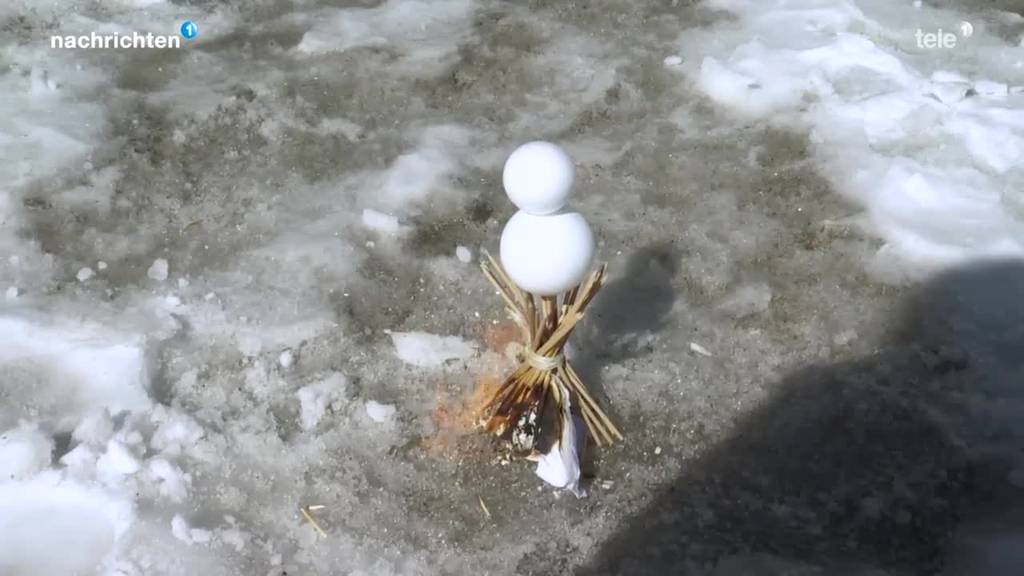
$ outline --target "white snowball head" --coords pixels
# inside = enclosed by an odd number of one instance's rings
[[[590,269],[594,254],[594,236],[584,217],[577,212],[567,211],[541,216],[519,211],[506,224],[500,240],[500,261],[509,277],[522,289],[539,296],[553,296],[569,290],[581,282]]]
[[[520,146],[510,155],[505,164],[503,172],[503,184],[508,197],[519,209],[531,214],[540,215],[554,213],[566,205],[574,180],[575,169],[571,157],[557,145],[542,141],[533,141]]]

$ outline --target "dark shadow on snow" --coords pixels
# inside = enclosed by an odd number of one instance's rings
[[[987,449],[1003,437],[1008,451],[1020,451],[1007,419],[996,420],[982,407],[1012,398],[1020,400],[1024,373],[1024,263],[999,261],[943,274],[911,293],[889,343],[883,342],[877,354],[851,362],[805,367],[778,384],[775,395],[737,424],[731,436],[690,464],[610,539],[578,574],[715,574],[849,574],[849,566],[880,566],[896,574],[936,574],[942,569],[947,538],[964,514],[985,503],[1006,478],[1004,454]],[[765,554],[825,568],[823,572],[749,571],[736,567],[736,557]],[[610,290],[616,309],[631,300],[624,291]],[[634,327],[631,317],[612,320],[609,327]],[[639,317],[651,318],[651,311],[640,309]]]
[[[607,401],[601,371],[606,364],[645,354],[657,332],[664,328],[676,298],[671,282],[677,272],[680,255],[671,243],[657,243],[642,247],[628,257],[624,271],[611,271],[615,278],[604,286],[586,311],[586,318],[573,339],[573,366],[613,420],[620,421]]]

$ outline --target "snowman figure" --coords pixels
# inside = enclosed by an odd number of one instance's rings
[[[594,253],[594,237],[582,214],[565,208],[574,180],[574,167],[571,158],[559,147],[548,142],[536,141],[519,146],[507,159],[503,173],[504,187],[509,198],[520,210],[505,224],[500,243],[500,261],[512,280],[522,289],[537,296],[556,296],[578,285],[590,269]]]
[[[623,436],[596,403],[562,352],[570,333],[605,280],[605,265],[591,271],[595,245],[593,233],[582,215],[565,207],[574,181],[574,164],[566,152],[550,142],[536,141],[519,146],[508,158],[503,170],[503,184],[508,197],[520,209],[505,225],[500,242],[500,266],[488,253],[482,265],[484,273],[503,296],[509,313],[523,334],[514,354],[520,363],[486,405],[487,417],[481,422],[485,429],[501,437],[508,437],[515,451],[538,463],[537,475],[556,487],[569,489],[579,496],[579,457],[585,438],[584,426],[599,445],[609,444]]]

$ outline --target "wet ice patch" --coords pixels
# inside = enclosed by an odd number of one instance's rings
[[[420,0],[390,0],[377,7],[368,8],[333,9],[322,11],[312,19],[313,24],[296,48],[300,52],[311,54],[341,52],[360,47],[383,47],[397,52],[404,60],[394,65],[418,73],[443,67],[447,59],[453,56],[460,42],[466,39],[472,27],[468,25],[475,7],[473,0],[441,0],[428,2]]]
[[[409,364],[420,367],[438,367],[451,360],[464,359],[469,358],[475,351],[475,345],[453,336],[442,336],[421,332],[392,332],[391,337],[396,355],[403,361]]]
[[[882,276],[894,280],[921,275],[969,259],[994,256],[1024,256],[1024,177],[1019,167],[1024,155],[1024,100],[1007,84],[1024,85],[1024,47],[1008,44],[979,26],[972,37],[944,55],[943,68],[936,68],[939,56],[913,47],[915,28],[960,22],[957,13],[897,3],[810,0],[766,3],[748,0],[716,0],[710,3],[739,17],[704,30],[687,31],[680,42],[688,56],[685,69],[702,92],[721,105],[745,117],[763,119],[785,127],[809,131],[816,159],[836,190],[866,207],[874,231],[886,241],[873,268]]]
[[[384,173],[367,188],[366,202],[387,211],[409,213],[433,193],[445,188],[449,178],[457,174],[461,167],[460,158],[467,153],[472,132],[462,127],[453,125],[439,125],[426,128],[420,134],[415,148],[398,156]]]

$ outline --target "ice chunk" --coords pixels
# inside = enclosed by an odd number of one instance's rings
[[[72,433],[72,437],[79,442],[100,445],[106,444],[110,439],[114,431],[114,425],[109,412],[106,408],[87,415],[86,415],[75,428]]]
[[[930,94],[944,104],[954,104],[963,100],[967,97],[968,92],[971,88],[970,84],[966,82],[933,82],[930,89]]]
[[[134,454],[131,453],[125,445],[116,439],[113,439],[108,442],[106,452],[101,456],[97,462],[97,470],[101,477],[109,481],[115,481],[121,477],[135,473],[141,468],[141,464]]]
[[[380,423],[387,423],[393,420],[396,413],[396,409],[393,405],[382,404],[372,400],[366,401],[365,408],[366,412],[369,418],[375,422]]]
[[[85,282],[94,277],[95,273],[91,268],[87,267],[83,267],[77,272],[76,277],[80,282]]]
[[[383,234],[397,234],[401,228],[397,217],[370,209],[364,209],[362,213],[362,222],[367,228]]]
[[[1005,98],[1009,93],[1009,88],[1007,84],[1003,83],[986,80],[982,80],[975,82],[974,89],[977,94],[984,97],[999,99]]]
[[[78,478],[93,478],[96,474],[96,464],[99,458],[98,452],[85,444],[80,444],[60,458],[60,463],[65,466],[71,476]]]
[[[186,452],[195,446],[198,441],[204,437],[205,431],[193,418],[175,409],[157,406],[150,415],[151,421],[158,426],[149,440],[150,448],[163,455],[176,456]]]
[[[454,336],[442,336],[421,332],[392,332],[391,338],[398,357],[405,362],[420,367],[438,367],[450,360],[469,358],[475,351],[474,345]]]
[[[300,422],[303,430],[309,431],[316,427],[329,405],[334,401],[341,398],[347,385],[347,379],[341,373],[335,373],[321,381],[305,386],[298,390],[296,395],[300,403]]]
[[[174,464],[164,458],[156,458],[149,461],[146,472],[147,480],[156,487],[160,495],[176,502],[181,502],[187,497],[188,493],[187,487],[189,482],[189,477],[185,474]]]
[[[457,246],[455,254],[458,260],[463,263],[470,263],[472,259],[472,253],[468,247],[462,246]]]
[[[712,357],[713,355],[708,349],[701,345],[695,342],[689,342],[689,349],[693,352],[700,355],[707,357]]]
[[[280,367],[287,369],[291,367],[294,363],[294,353],[290,350],[284,350],[279,356],[278,360]]]
[[[167,260],[162,258],[157,258],[147,270],[147,276],[151,279],[159,282],[163,282],[167,279],[169,271],[169,265]]]
[[[171,527],[172,535],[179,540],[192,545],[192,539],[189,532],[189,525],[181,514],[177,514],[172,518]]]

